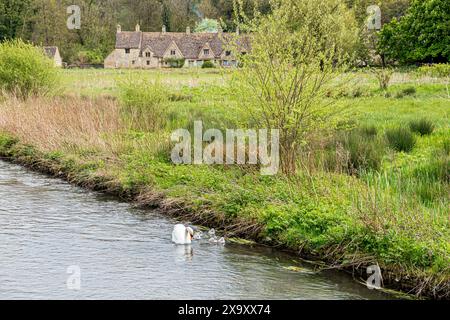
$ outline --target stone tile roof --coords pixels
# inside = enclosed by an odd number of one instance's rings
[[[44,50],[46,55],[50,58],[54,58],[58,49],[56,46],[48,46],[43,48]]]
[[[141,37],[142,32],[121,32],[116,34],[116,49],[137,49],[140,47],[140,43]]]
[[[149,47],[156,57],[162,57],[170,45],[174,42],[178,47],[186,59],[194,59],[198,57],[203,47],[208,43],[216,58],[219,58],[225,49],[226,43],[234,38],[232,34],[222,33],[196,33],[158,32],[139,32],[118,32],[116,36],[116,49],[139,49],[142,51]],[[239,36],[239,43],[245,51],[250,50],[250,44],[249,37],[245,36]]]

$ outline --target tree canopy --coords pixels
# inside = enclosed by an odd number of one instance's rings
[[[380,33],[378,46],[379,52],[383,54],[388,58],[397,60],[403,63],[424,62],[448,62],[450,58],[450,25],[449,21],[450,13],[450,2],[447,0],[413,0],[405,15],[399,19],[395,18],[383,27]]]

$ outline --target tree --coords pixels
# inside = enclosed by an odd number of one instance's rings
[[[23,30],[25,26],[25,19],[24,19],[26,10],[30,3],[30,0],[0,0],[0,41],[7,39],[12,39],[17,37]]]
[[[249,20],[240,8],[242,4],[241,0],[236,0],[235,5],[243,22],[240,26],[241,30],[251,33],[251,51],[244,55],[240,55],[242,39],[238,39],[233,52],[244,66],[234,75],[241,108],[248,111],[252,120],[261,128],[278,129],[280,133],[280,159],[282,171],[286,174],[292,174],[296,172],[298,154],[302,144],[307,143],[307,136],[314,130],[331,126],[330,117],[336,110],[332,102],[326,98],[327,91],[334,85],[332,80],[339,76],[341,69],[350,58],[351,49],[357,39],[357,28],[354,16],[341,0],[326,0],[322,1],[310,0],[271,0],[271,14],[267,15],[255,14],[255,18]]]
[[[201,22],[197,23],[195,28],[194,31],[194,32],[198,33],[205,32],[218,32],[219,26],[219,22],[217,21],[218,20],[205,18]]]
[[[379,35],[378,50],[388,58],[397,60],[403,63],[426,62],[448,62],[450,58],[450,26],[449,22],[450,12],[450,2],[446,0],[413,0],[411,6],[407,11],[406,15],[399,19],[394,19],[383,27]]]

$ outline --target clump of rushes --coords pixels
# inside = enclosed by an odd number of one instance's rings
[[[354,174],[358,175],[364,172],[372,170],[380,170],[382,158],[385,150],[385,146],[380,139],[376,139],[377,131],[376,127],[362,127],[351,131],[338,133],[331,143],[325,151],[325,165],[328,170],[340,172],[345,172],[352,175]]]
[[[395,128],[391,128],[386,131],[386,138],[390,147],[396,151],[403,152],[410,152],[414,147],[416,143],[416,139],[412,132],[408,128],[402,127]]]
[[[416,133],[422,136],[431,134],[434,130],[435,126],[434,125],[430,120],[424,119],[420,119],[418,120],[414,120],[409,123],[409,127],[411,131]]]
[[[408,87],[404,89],[403,88],[402,92],[405,96],[409,96],[417,94],[416,93],[416,89],[413,87]]]
[[[373,138],[377,136],[377,128],[373,125],[368,125],[370,126],[365,126],[358,129],[362,134],[370,138]]]

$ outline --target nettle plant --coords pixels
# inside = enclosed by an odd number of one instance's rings
[[[251,51],[242,55],[239,45],[241,41],[237,39],[234,51],[242,66],[234,76],[235,90],[239,96],[239,104],[242,110],[248,113],[252,123],[264,128],[280,130],[280,151],[282,171],[286,174],[295,174],[300,147],[308,142],[307,136],[314,131],[331,128],[332,115],[339,114],[337,100],[328,99],[327,95],[340,81],[333,81],[342,76],[357,38],[358,33],[354,16],[342,0],[305,0],[301,1],[293,0],[270,1],[271,15],[262,15],[255,10],[252,19],[245,16],[243,0],[235,0],[235,9],[238,13],[240,30],[246,32],[251,42]]]

